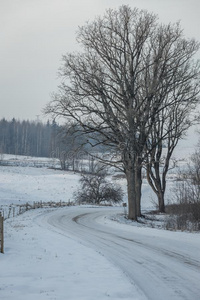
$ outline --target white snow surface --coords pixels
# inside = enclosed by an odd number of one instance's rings
[[[81,176],[71,173],[73,172],[63,172],[63,171],[45,168],[23,167],[14,167],[0,166],[0,205],[7,204],[20,204],[28,202],[30,203],[42,201],[44,202],[51,201],[68,201],[72,200],[73,192],[77,189],[78,181]]]
[[[145,299],[140,294],[135,286],[126,277],[121,270],[96,251],[83,245],[75,238],[70,237],[63,231],[56,230],[48,225],[45,221],[46,216],[54,215],[55,210],[51,211],[44,209],[38,210],[30,211],[13,219],[8,219],[5,223],[5,254],[0,254],[0,264],[1,268],[0,277],[0,299],[11,300],[38,300],[55,299],[60,300],[71,299],[92,300],[97,299],[101,300],[108,299],[141,299]],[[59,213],[65,211],[65,209],[60,209]]]
[[[172,232],[156,229],[131,226],[112,221],[111,216],[121,212],[121,207],[110,208],[80,206],[55,209],[41,209],[29,211],[17,217],[5,221],[5,254],[0,255],[1,270],[0,275],[0,299],[10,300],[55,299],[59,300],[72,299],[91,300],[95,299],[158,300],[178,299],[198,300],[200,293],[199,278],[200,272],[200,243],[199,234]]]
[[[133,300],[196,300],[200,299],[200,237],[199,233],[193,233],[173,232],[134,225],[121,224],[119,215],[123,213],[123,207],[100,207],[77,206],[54,209],[36,209],[5,221],[5,253],[0,255],[0,299],[5,300],[92,300],[118,299]],[[22,167],[6,167],[0,166],[0,206],[38,201],[70,201],[78,186],[79,175],[70,172],[66,172],[44,168]],[[152,208],[153,195],[144,180],[142,205],[143,211]],[[126,190],[126,182],[122,179],[117,181]],[[173,187],[173,173],[168,185]],[[126,194],[123,201],[127,201]],[[168,189],[168,197],[170,193]]]

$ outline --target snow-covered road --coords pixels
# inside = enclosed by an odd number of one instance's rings
[[[84,245],[94,249],[119,268],[127,275],[132,283],[137,286],[141,293],[142,299],[159,300],[176,300],[180,299],[195,300],[200,299],[200,243],[199,234],[194,234],[178,232],[171,232],[157,229],[132,226],[115,222],[110,220],[110,216],[119,211],[119,208],[105,208],[73,207],[66,210],[60,210],[45,214],[37,218],[37,223],[43,226],[47,226],[52,230],[80,242]]]

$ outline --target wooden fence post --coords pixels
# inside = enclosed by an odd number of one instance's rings
[[[2,215],[1,214],[0,212],[0,239],[1,253],[4,253],[4,230],[3,226],[4,224],[3,223],[4,219]]]

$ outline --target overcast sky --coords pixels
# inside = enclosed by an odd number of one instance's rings
[[[59,80],[57,75],[61,62],[62,55],[67,52],[71,52],[78,49],[76,41],[76,32],[79,25],[83,25],[88,20],[92,20],[98,15],[102,15],[107,8],[117,8],[123,4],[128,4],[132,7],[144,8],[155,13],[159,16],[161,22],[174,22],[180,20],[186,36],[195,38],[200,41],[200,0],[96,0],[0,0],[0,102],[1,106],[0,111],[0,118],[12,119],[10,118],[35,120],[39,117],[42,121],[43,117],[41,111],[51,98],[51,93],[57,90],[59,84]]]

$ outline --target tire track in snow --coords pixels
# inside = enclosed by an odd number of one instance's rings
[[[74,239],[80,241],[87,246],[93,248],[102,254],[125,273],[133,283],[137,285],[144,293],[148,299],[153,300],[177,300],[181,299],[192,300],[198,300],[200,293],[199,283],[200,275],[200,261],[185,254],[181,253],[181,249],[182,243],[175,251],[171,249],[171,245],[160,238],[161,242],[154,237],[155,228],[140,237],[140,232],[136,233],[136,228],[134,228],[132,233],[130,229],[126,231],[120,229],[120,224],[117,224],[116,229],[110,227],[106,224],[97,221],[103,216],[113,214],[113,210],[102,208],[73,208],[65,211],[61,210],[51,214],[48,218],[48,223],[69,235]],[[149,239],[150,232],[152,235],[152,239]]]

